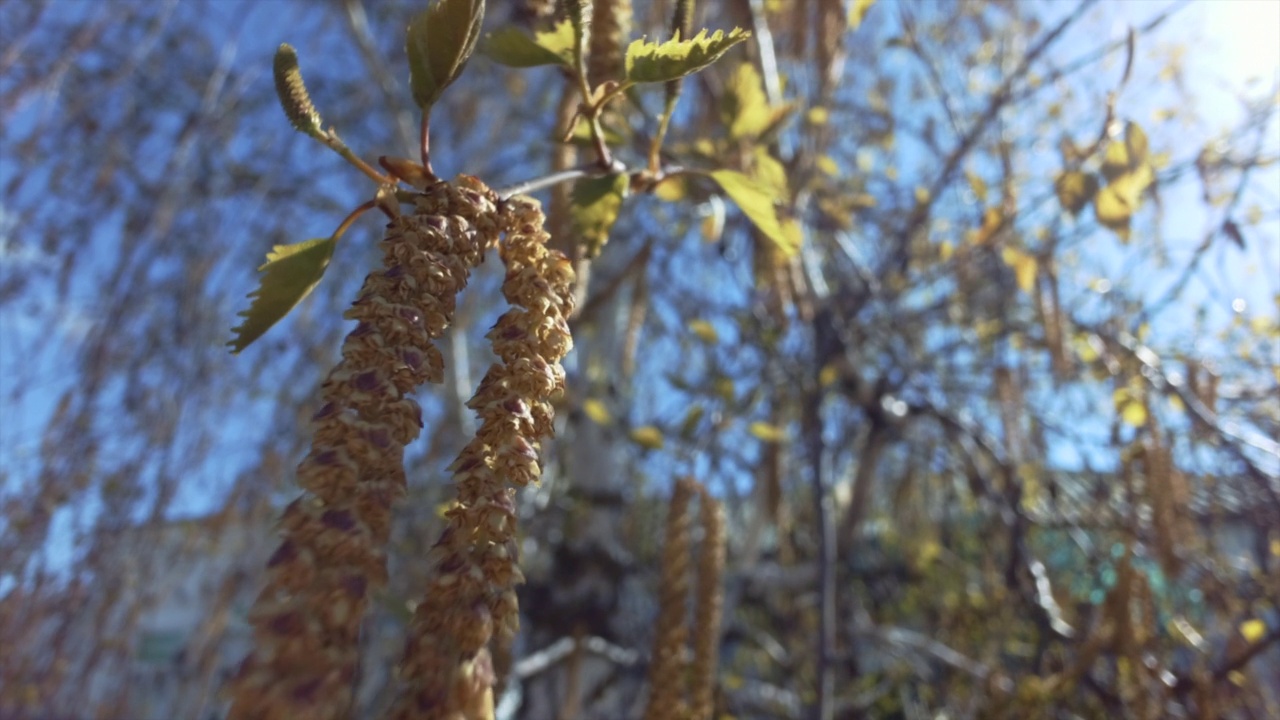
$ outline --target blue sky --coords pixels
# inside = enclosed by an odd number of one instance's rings
[[[1158,41],[1140,43],[1137,56],[1138,74],[1149,74],[1173,53],[1172,43],[1187,44],[1183,60],[1189,89],[1196,100],[1192,117],[1175,118],[1177,133],[1151,131],[1157,142],[1154,151],[1171,150],[1178,156],[1213,139],[1245,117],[1239,94],[1265,95],[1280,79],[1280,0],[1206,0],[1187,7],[1157,33]],[[57,299],[56,323],[50,328],[48,312],[28,315],[20,305],[0,310],[0,375],[4,376],[3,397],[20,396],[21,405],[7,407],[0,428],[0,464],[18,480],[33,469],[41,431],[59,395],[74,382],[66,360],[99,310],[88,293]],[[1265,210],[1262,222],[1246,229],[1246,250],[1216,242],[1205,257],[1207,283],[1193,280],[1188,301],[1204,300],[1215,314],[1209,318],[1214,325],[1230,324],[1234,315],[1268,315],[1280,323],[1280,164],[1273,164],[1259,174],[1255,192],[1241,205],[1243,211],[1254,204]],[[216,13],[206,21],[212,35],[235,38],[230,63],[258,72],[257,82],[270,83],[270,60],[277,44],[285,40],[297,46],[316,100],[328,99],[325,86],[359,68],[357,48],[320,30],[294,3],[215,3]],[[1208,230],[1223,219],[1200,202],[1194,182],[1163,188],[1171,266],[1176,269]],[[1129,24],[1140,25],[1166,5],[1152,0],[1105,3],[1094,18],[1057,47],[1053,60],[1064,63],[1093,46],[1100,37],[1122,38]],[[1110,246],[1083,260],[1114,288],[1136,292],[1121,269],[1145,282],[1141,293],[1157,296],[1170,271],[1129,266],[1123,249]],[[0,272],[35,272],[54,260],[11,240],[24,230],[14,226],[0,206]],[[1178,99],[1153,97],[1148,88],[1134,86],[1119,99],[1119,114],[1154,129],[1157,115]],[[243,275],[235,280],[247,288],[264,247],[238,238],[229,250],[240,254]],[[242,462],[234,460],[237,441],[257,429],[251,424],[221,437],[220,460],[228,465],[218,473],[228,478]],[[68,18],[101,9],[100,2],[57,2],[50,11]],[[6,121],[21,134],[50,106],[36,103]],[[105,252],[117,244],[117,225],[105,223],[87,245]],[[643,399],[637,413],[682,413],[657,396]],[[1274,118],[1265,135],[1264,154],[1280,154],[1280,125]],[[1157,320],[1161,332],[1188,333],[1176,311]],[[179,503],[194,511],[210,500],[199,488],[192,488]],[[1071,9],[1076,3],[1043,2],[1047,19]],[[0,154],[0,186],[20,170]],[[445,156],[439,169],[447,174],[466,158]],[[307,227],[299,239],[326,235],[331,226]],[[228,330],[239,307],[227,307]],[[1280,365],[1280,349],[1273,342],[1270,355]],[[282,121],[278,127],[283,142],[290,132]],[[1160,146],[1174,136],[1183,147]],[[24,385],[22,393],[10,383],[18,377]],[[304,152],[321,155],[319,146],[308,146]],[[52,334],[56,343],[35,342]],[[524,172],[501,180],[523,179]]]

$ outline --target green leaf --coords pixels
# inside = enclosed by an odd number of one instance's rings
[[[415,17],[408,26],[406,37],[406,47],[410,68],[410,83],[415,103],[425,111],[436,102],[447,86],[457,79],[474,49],[479,36],[484,13],[485,0],[438,0],[435,4]]]
[[[631,43],[626,52],[626,65],[627,79],[636,83],[653,83],[673,80],[686,76],[710,65],[732,47],[750,37],[750,32],[735,27],[729,34],[719,30],[709,36],[705,30],[689,40],[674,39],[666,42],[650,42],[640,39]]]
[[[1038,266],[1038,262],[1035,256],[1012,246],[1006,246],[1001,251],[1002,259],[1014,272],[1017,285],[1023,292],[1031,293],[1034,289]]]
[[[630,180],[625,173],[610,176],[577,180],[573,187],[570,210],[573,231],[585,246],[586,257],[596,257],[608,239],[608,234],[616,220]]]
[[[786,429],[763,421],[759,421],[750,423],[748,430],[751,435],[765,442],[774,443],[782,441],[786,439],[787,433]]]
[[[718,334],[714,326],[708,320],[698,319],[690,322],[687,327],[696,336],[705,343],[713,344],[718,342]]]
[[[785,233],[775,208],[776,195],[760,184],[743,174],[732,170],[717,170],[710,173],[712,177],[758,229],[776,245],[781,252],[788,256],[792,255],[799,249],[793,233]]]
[[[264,274],[259,288],[247,296],[252,299],[250,309],[238,314],[244,318],[240,325],[233,328],[234,338],[228,344],[234,353],[240,352],[262,335],[308,295],[321,279],[332,257],[337,237],[312,239],[295,244],[275,246],[267,256],[267,261],[257,269]]]
[[[1115,140],[1109,143],[1105,151],[1101,171],[1104,177],[1110,181],[1125,173],[1137,170],[1147,162],[1149,154],[1149,140],[1140,126],[1132,122],[1127,122],[1124,141]]]
[[[1074,216],[1079,214],[1082,208],[1093,199],[1098,189],[1098,182],[1096,176],[1078,171],[1066,171],[1059,175],[1055,182],[1056,193],[1062,207]]]
[[[721,102],[721,117],[729,129],[730,138],[738,139],[758,137],[770,124],[773,118],[764,90],[761,76],[752,62],[742,62],[727,80],[725,90]]]
[[[1134,427],[1141,427],[1146,424],[1148,417],[1148,412],[1140,397],[1128,388],[1119,388],[1113,392],[1113,402],[1117,412],[1124,422]]]
[[[1149,165],[1143,164],[1133,171],[1124,173],[1116,177],[1095,196],[1094,203],[1095,215],[1099,222],[1119,235],[1122,240],[1128,241],[1130,217],[1139,209],[1143,195],[1154,181],[1154,174]]]
[[[1100,224],[1115,232],[1121,239],[1127,242],[1129,238],[1129,229],[1133,208],[1126,203],[1120,193],[1112,186],[1108,186],[1098,193],[1095,199],[1095,215]]]
[[[729,77],[720,104],[721,121],[729,128],[729,136],[734,139],[757,139],[762,141],[778,130],[795,108],[794,104],[786,103],[776,106],[768,105],[761,77],[752,62],[742,62]],[[828,112],[823,108],[814,108],[809,111],[810,117]]]
[[[661,430],[652,425],[645,425],[632,430],[629,435],[631,440],[642,447],[649,450],[660,450],[664,445],[664,436]]]
[[[1106,147],[1101,168],[1101,173],[1105,179],[1111,180],[1126,172],[1129,168],[1129,157],[1126,143],[1118,141],[1111,141]]]
[[[688,410],[682,422],[680,433],[681,438],[687,441],[693,439],[696,435],[699,423],[705,413],[705,408],[700,404],[694,403]]]
[[[532,37],[515,27],[502,28],[487,35],[481,43],[480,52],[496,62],[505,66],[521,68],[548,65],[573,66],[574,30],[568,21],[563,21],[551,30],[537,33]]]
[[[763,146],[757,146],[754,151],[753,156],[755,164],[752,176],[762,187],[772,193],[775,197],[786,198],[790,196],[789,186],[786,170],[782,163],[771,155],[769,149]]]
[[[604,402],[595,398],[588,398],[583,402],[582,409],[587,416],[597,424],[604,426],[612,424],[613,420],[612,416]]]
[[[1131,164],[1131,169],[1135,169],[1140,165],[1147,162],[1149,154],[1149,141],[1143,129],[1136,123],[1128,122],[1126,126],[1126,144]]]

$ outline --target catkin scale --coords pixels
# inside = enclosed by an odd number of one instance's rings
[[[443,361],[432,343],[452,320],[456,297],[486,248],[497,241],[493,196],[474,179],[463,177],[451,184],[438,183],[414,197],[414,210],[392,218],[381,245],[384,267],[369,274],[354,304],[343,316],[358,323],[342,343],[342,359],[322,383],[312,447],[297,469],[297,480],[304,494],[285,509],[279,526],[284,540],[268,562],[266,585],[250,612],[256,646],[230,684],[231,718],[270,720],[304,717],[325,720],[341,718],[350,704],[358,663],[360,627],[373,592],[387,583],[385,548],[389,535],[392,505],[406,490],[402,451],[422,427],[420,406],[408,395],[422,383],[443,377]]]
[[[445,720],[492,717],[493,644],[509,642],[520,627],[515,587],[525,579],[518,568],[516,489],[539,480],[538,441],[552,432],[551,399],[564,390],[564,372],[559,363],[572,346],[565,318],[572,309],[572,273],[567,259],[546,247],[548,240],[540,207],[533,201],[518,197],[505,202],[496,220],[506,235],[499,252],[507,270],[501,291],[512,306],[487,334],[501,363],[491,365],[468,404],[481,421],[476,434],[450,467],[456,489],[455,505],[445,514],[448,524],[428,555],[433,574],[415,612],[399,673],[405,685],[388,715],[395,720]]]

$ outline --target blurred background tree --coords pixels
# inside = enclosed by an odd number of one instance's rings
[[[1195,68],[1211,42],[1187,29],[1204,4],[726,0],[697,4],[693,27],[751,29],[754,38],[687,83],[660,159],[663,167],[740,170],[780,198],[778,233],[762,234],[711,183],[683,174],[630,195],[605,242],[573,224],[568,186],[542,192],[560,248],[578,257],[581,281],[568,386],[542,486],[520,496],[525,574],[522,635],[506,661],[502,718],[638,718],[645,699],[665,503],[676,475],[695,475],[727,508],[728,558],[715,717],[1272,717],[1280,715],[1280,449],[1280,202],[1277,67],[1225,103]],[[367,190],[367,181],[289,131],[277,108],[268,67],[280,41],[296,45],[325,118],[363,156],[415,154],[418,127],[404,72],[403,26],[422,3],[191,2],[9,2],[0,18],[0,299],[0,374],[5,406],[0,431],[0,710],[5,717],[220,717],[219,685],[244,654],[252,603],[280,508],[297,494],[290,475],[307,442],[317,383],[338,353],[343,310],[372,262],[380,228],[365,220],[346,237],[328,279],[288,321],[234,359],[223,346],[253,279],[247,268],[272,246],[325,234]],[[444,468],[476,429],[464,404],[489,359],[483,343],[501,273],[480,272],[459,310],[444,389],[421,398],[427,432],[410,453],[410,491],[394,525],[391,583],[368,624],[355,718],[379,714],[449,489]],[[590,161],[589,144],[559,142],[580,100],[576,83],[556,68],[515,71],[478,57],[434,114],[433,162],[443,178],[466,171],[499,188]],[[673,2],[597,1],[591,78],[616,77],[620,42],[668,35]],[[613,154],[632,171],[646,166],[663,92],[642,91],[604,117]],[[555,2],[528,0],[491,6],[486,27],[550,28]],[[1280,27],[1280,5],[1259,2],[1258,26]]]

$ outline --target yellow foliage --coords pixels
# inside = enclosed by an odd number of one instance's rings
[[[1006,247],[1001,250],[1003,262],[1014,270],[1016,281],[1020,289],[1029,293],[1033,290],[1037,271],[1037,260],[1033,255],[1012,247]]]
[[[1145,425],[1148,419],[1148,413],[1142,398],[1140,388],[1130,386],[1119,388],[1113,392],[1113,403],[1117,412],[1125,423],[1135,427],[1140,427]]]
[[[631,440],[642,447],[651,450],[656,450],[661,449],[664,445],[664,436],[661,430],[654,426],[650,425],[644,425],[636,428],[632,430],[629,436]]]
[[[667,178],[654,187],[654,195],[660,199],[669,202],[679,202],[685,198],[687,194],[686,185],[683,178]]]
[[[1264,636],[1267,630],[1266,623],[1262,620],[1254,618],[1241,623],[1239,627],[1239,632],[1244,639],[1251,644],[1256,642]]]
[[[778,442],[784,440],[787,434],[785,429],[775,425],[761,421],[750,423],[748,430],[751,435],[766,442]]]
[[[848,15],[848,28],[850,31],[857,30],[863,21],[869,9],[874,4],[875,0],[853,0],[849,8]]]
[[[691,332],[704,342],[709,343],[714,343],[718,342],[718,334],[713,325],[709,322],[705,320],[695,320],[690,322],[688,327]]]
[[[607,425],[612,423],[612,418],[611,414],[603,402],[594,398],[589,398],[583,402],[582,409],[587,416],[596,423],[600,425]]]

